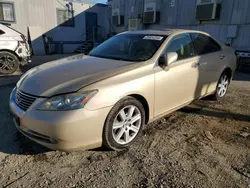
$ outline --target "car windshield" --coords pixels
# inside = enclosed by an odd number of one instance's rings
[[[129,61],[145,61],[149,59],[154,55],[166,38],[167,36],[154,35],[136,34],[121,34],[113,37],[108,40],[90,52],[89,56],[111,59]]]

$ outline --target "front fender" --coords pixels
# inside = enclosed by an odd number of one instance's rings
[[[97,94],[86,104],[85,108],[89,110],[95,110],[115,105],[118,101],[127,96],[132,95],[139,95],[143,97],[147,100],[148,103],[153,102],[153,96],[154,94],[153,89],[149,89],[153,86],[151,84],[143,85],[134,82],[133,84],[122,84],[111,87],[103,88],[97,90],[99,90]]]
[[[94,89],[98,89],[98,93],[86,104],[85,108],[89,110],[95,110],[115,105],[118,101],[127,96],[132,95],[139,95],[145,98],[150,108],[151,108],[150,113],[153,113],[154,99],[154,74],[151,66],[142,67],[140,70],[135,70],[131,72],[136,72],[136,74],[130,72],[115,76],[99,82],[85,88],[81,91],[93,90]]]

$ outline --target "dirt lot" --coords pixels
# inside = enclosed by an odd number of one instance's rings
[[[214,102],[206,100],[199,101],[192,105],[147,126],[141,139],[128,151],[121,152],[105,151],[101,149],[71,153],[50,151],[28,140],[19,134],[15,129],[8,111],[8,97],[13,86],[0,87],[0,168],[0,187],[98,187],[157,187],[161,188],[170,187],[200,187],[241,188],[250,187],[250,136],[246,137],[239,135],[243,133],[250,133],[250,75],[241,75],[236,76],[225,99],[219,102]]]

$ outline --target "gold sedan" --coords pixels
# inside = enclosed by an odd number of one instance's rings
[[[114,36],[96,48],[87,55],[78,55],[44,64],[28,71],[19,81],[10,96],[10,108],[16,126],[19,131],[32,140],[51,149],[70,151],[99,147],[103,145],[114,150],[122,150],[130,146],[140,135],[145,125],[189,104],[194,100],[210,95],[217,99],[224,98],[236,66],[236,57],[233,49],[220,43],[204,32],[185,30],[172,30],[156,31],[146,30],[144,31],[127,32]]]

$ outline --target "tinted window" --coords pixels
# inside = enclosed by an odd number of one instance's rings
[[[194,51],[192,42],[191,38],[189,34],[184,34],[176,36],[168,43],[168,44],[164,52],[164,53],[175,52],[178,54],[178,60],[180,60],[194,56]]]
[[[220,46],[215,40],[208,36],[201,34],[197,33],[193,33],[192,36],[192,38],[194,45],[195,50],[198,56],[199,55],[215,52],[218,51],[220,51],[221,47]]]
[[[110,59],[124,60],[129,61],[144,61],[150,59],[155,53],[165,40],[166,36],[155,36],[151,35],[135,34],[121,34],[113,37],[108,40],[100,45],[92,51],[91,51],[89,55],[92,56]]]
[[[1,30],[0,31],[0,35],[4,34],[5,32]]]

